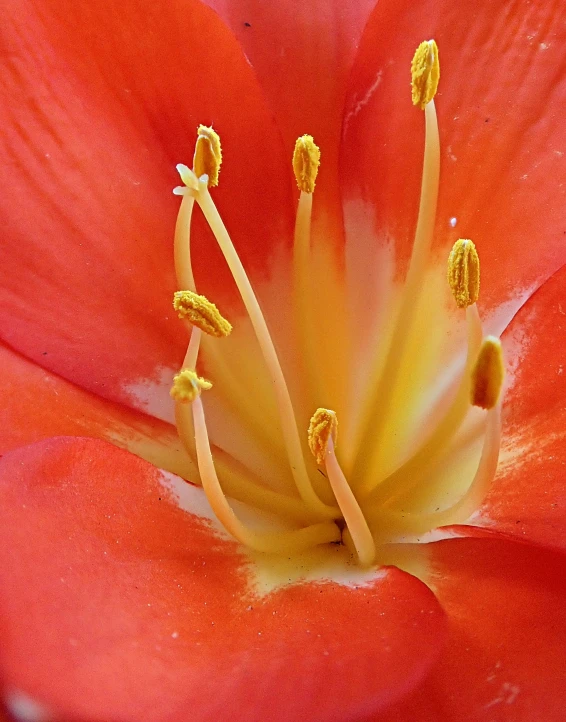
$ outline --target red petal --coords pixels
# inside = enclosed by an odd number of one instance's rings
[[[186,338],[171,309],[173,278],[172,239],[178,201],[170,192],[179,181],[173,164],[191,159],[197,122],[214,123],[223,138],[225,161],[216,198],[245,260],[265,273],[267,252],[293,236],[290,175],[281,178],[281,169],[290,164],[254,76],[235,38],[212,11],[195,0],[174,0],[162,6],[147,0],[114,4],[90,1],[86,7],[70,1],[33,4],[18,0],[7,8],[2,31],[2,78],[0,98],[2,192],[0,200],[4,229],[0,266],[0,320],[3,338],[24,354],[73,381],[105,397],[144,407],[130,387],[149,381],[157,383],[181,362]],[[209,233],[196,233],[195,250],[201,261],[196,278],[206,294],[230,286]]]
[[[566,662],[566,558],[559,553],[498,540],[468,540],[445,541],[430,545],[431,583],[450,620],[450,639],[432,673],[420,690],[386,715],[372,717],[370,722],[449,722],[532,722],[536,720],[558,722],[564,719]]]
[[[345,119],[345,135],[342,162],[346,200],[365,200],[373,208],[376,238],[393,238],[399,261],[405,261],[412,243],[420,189],[424,127],[423,113],[411,105],[409,80],[411,56],[420,41],[434,36],[440,48],[441,76],[437,101],[441,140],[441,186],[435,238],[442,262],[457,237],[474,238],[482,261],[481,307],[489,309],[541,283],[566,260],[563,214],[566,198],[566,167],[563,156],[566,143],[566,129],[560,108],[566,89],[566,5],[559,0],[533,2],[520,0],[511,6],[504,0],[497,0],[479,9],[476,0],[424,0],[419,2],[379,2],[365,31],[355,65]],[[458,219],[454,228],[449,221]]]
[[[0,366],[2,377],[0,388],[0,453],[52,436],[63,435],[102,438],[128,450],[161,468],[179,474],[188,479],[196,478],[193,465],[181,449],[176,430],[170,425],[100,398],[44,370],[0,344]]]
[[[389,567],[368,584],[354,588],[331,582],[295,584],[261,597],[254,593],[250,563],[235,544],[216,535],[205,521],[178,508],[155,468],[129,454],[98,441],[55,439],[7,454],[0,465],[3,501],[0,511],[0,600],[4,617],[0,630],[0,667],[6,685],[22,691],[62,716],[128,720],[219,720],[229,716],[236,720],[353,719],[390,703],[418,683],[436,658],[443,638],[444,616],[430,591],[411,575]]]
[[[517,315],[504,334],[504,346],[508,362],[512,369],[511,387],[506,396],[502,456],[498,473],[484,507],[488,527],[540,543],[564,548],[566,544],[564,530],[566,523],[566,486],[564,482],[564,470],[566,463],[566,379],[564,375],[566,339],[566,307],[564,303],[566,288],[566,266],[539,289]]]
[[[316,194],[315,213],[320,213],[323,204],[326,218],[320,219],[327,229],[336,224],[331,233],[341,233],[340,199],[338,193],[338,154],[343,110],[349,73],[362,30],[375,0],[358,0],[348,3],[338,0],[322,0],[265,2],[258,0],[207,0],[228,23],[241,43],[257,74],[266,98],[273,109],[287,148],[292,150],[296,138],[306,133],[312,134],[322,150],[322,161]]]

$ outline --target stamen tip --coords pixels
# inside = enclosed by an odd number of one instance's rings
[[[208,334],[218,338],[228,336],[232,330],[232,325],[222,315],[216,306],[205,297],[189,290],[176,291],[174,295],[173,305],[178,314],[181,319],[186,319],[192,324]]]
[[[220,138],[216,131],[211,127],[200,125],[197,131],[197,139],[193,163],[194,173],[198,179],[205,175],[208,176],[208,186],[213,187],[218,185],[219,174],[222,161],[222,154]]]
[[[437,91],[440,74],[438,48],[435,41],[431,39],[420,44],[415,52],[411,65],[412,103],[417,105],[422,109],[433,99]]]
[[[459,239],[455,243],[449,255],[448,264],[447,279],[458,308],[467,308],[478,300],[480,285],[480,268],[479,257],[474,243],[468,239]]]
[[[327,450],[328,444],[331,437],[335,445],[337,434],[337,419],[334,411],[322,408],[318,408],[312,417],[310,421],[308,432],[308,441],[309,447],[319,465],[323,465]]]
[[[171,397],[176,401],[180,403],[191,403],[200,395],[203,390],[207,390],[212,387],[212,383],[205,379],[198,376],[194,370],[184,369],[175,375],[170,393]]]
[[[320,163],[320,148],[315,144],[312,135],[303,135],[297,139],[294,150],[293,157],[293,168],[298,188],[303,192],[309,193],[313,193]]]
[[[504,364],[502,347],[500,339],[488,335],[483,342],[476,363],[472,372],[471,397],[472,404],[487,410],[492,409],[498,402],[504,379]]]

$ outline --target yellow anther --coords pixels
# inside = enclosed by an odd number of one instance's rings
[[[200,125],[198,128],[198,134],[193,163],[193,169],[197,177],[200,178],[204,175],[208,175],[208,185],[211,187],[217,186],[222,157],[220,139],[217,133],[210,127]]]
[[[232,332],[232,325],[223,317],[216,306],[205,297],[189,290],[175,292],[174,296],[173,305],[178,314],[181,319],[185,319],[205,333],[219,338],[227,336]]]
[[[326,454],[329,440],[332,437],[334,443],[336,443],[337,431],[337,419],[334,411],[322,408],[318,408],[312,417],[310,421],[308,432],[308,443],[311,451],[315,457],[318,464],[323,465]]]
[[[212,383],[198,376],[194,370],[187,369],[183,369],[174,377],[173,384],[170,393],[171,397],[176,401],[182,403],[191,403],[200,395],[202,390],[209,390],[212,386]]]
[[[502,347],[499,339],[488,335],[483,342],[474,368],[472,372],[471,401],[473,405],[486,409],[491,409],[497,404],[504,379],[504,365]]]
[[[314,142],[313,137],[309,135],[303,135],[297,139],[293,155],[293,168],[296,180],[299,190],[308,193],[313,193],[320,163],[320,149]]]
[[[476,302],[479,296],[480,278],[480,269],[479,258],[474,243],[468,239],[458,239],[454,245],[449,256],[447,278],[454,297],[459,308],[465,308]]]
[[[433,99],[436,93],[440,76],[438,50],[435,40],[421,42],[414,55],[411,66],[412,101],[414,105],[418,105],[422,110]]]

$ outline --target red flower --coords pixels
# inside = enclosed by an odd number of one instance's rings
[[[0,463],[0,679],[7,708],[19,718],[66,720],[419,720],[561,720],[566,670],[564,420],[564,260],[565,128],[558,103],[564,90],[564,10],[560,2],[392,1],[345,3],[213,3],[226,23],[196,0],[157,3],[35,3],[18,0],[8,7],[2,31],[1,143],[3,233],[0,310],[4,457]],[[315,329],[322,378],[346,410],[355,398],[372,346],[368,322],[386,332],[393,297],[405,274],[416,220],[422,159],[422,112],[409,105],[408,63],[418,41],[434,36],[441,48],[443,73],[437,102],[441,135],[441,183],[435,235],[426,278],[431,298],[452,243],[462,234],[476,240],[483,268],[479,307],[488,331],[502,334],[511,380],[505,398],[502,455],[496,478],[480,511],[469,523],[378,547],[378,569],[358,569],[340,545],[280,558],[251,553],[218,530],[200,490],[178,478],[197,478],[171,424],[169,386],[188,342],[169,305],[175,284],[171,240],[178,200],[170,195],[176,162],[191,158],[196,124],[213,124],[222,137],[225,160],[215,199],[283,349],[286,368],[296,367],[285,305],[295,204],[289,158],[296,136],[311,132],[323,151],[314,200],[312,275],[323,279],[314,303],[330,312]],[[462,326],[449,309],[450,326],[428,325],[427,345],[417,345],[409,419],[393,403],[387,454],[403,456],[394,428],[422,437],[430,414],[439,413],[430,378],[453,378]],[[196,210],[192,242],[198,289],[224,309],[236,327],[228,371],[255,379],[256,357],[237,355],[249,347],[234,284]],[[258,472],[280,467],[241,431],[235,388],[218,371],[208,345],[202,363],[215,385],[206,400],[214,442]],[[430,477],[425,496],[447,504],[460,494],[477,460],[478,436],[472,426],[451,458]],[[247,414],[259,434],[277,423],[269,411]],[[351,325],[342,317],[336,289],[349,288]],[[314,412],[297,393],[300,423]],[[352,346],[343,343],[341,323],[354,332]],[[424,504],[415,491],[403,512]],[[356,474],[341,436],[344,466]],[[323,403],[310,386],[308,399]]]

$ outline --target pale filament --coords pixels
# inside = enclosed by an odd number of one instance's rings
[[[201,179],[197,200],[223,254],[235,281],[253,326],[263,356],[272,380],[279,410],[281,425],[290,467],[296,485],[302,500],[322,518],[331,519],[339,516],[339,508],[323,503],[315,493],[307,472],[291,399],[275,348],[262,312],[249,280],[218,211],[210,195],[205,181]]]
[[[325,466],[329,481],[351,536],[353,545],[362,566],[369,566],[375,561],[375,544],[363,513],[345,477],[335,454],[333,439],[329,438],[324,459]]]
[[[174,262],[178,288],[196,292],[194,277],[191,260],[190,241],[190,232],[192,216],[194,205],[194,197],[190,192],[183,195],[176,222],[174,237]],[[201,338],[201,331],[185,321],[185,325],[190,332],[190,340],[189,345],[182,368],[195,369]]]
[[[364,415],[365,421],[361,429],[353,475],[361,491],[367,493],[372,487],[375,479],[379,478],[380,456],[386,424],[398,379],[398,373],[409,336],[420,294],[424,285],[424,277],[434,229],[439,185],[440,150],[438,126],[434,100],[425,105],[425,143],[420,203],[415,237],[399,310],[385,363],[379,377],[374,380],[369,395],[369,401]]]
[[[302,351],[301,356],[305,364],[306,383],[304,391],[310,394],[313,398],[306,400],[309,405],[315,405],[314,399],[318,397],[320,377],[314,362],[316,358],[315,341],[313,330],[313,325],[311,295],[311,258],[310,249],[313,194],[301,190],[298,205],[294,233],[293,264],[294,283],[293,296],[298,338]]]
[[[194,196],[188,192],[181,196],[181,202],[176,222],[174,236],[174,262],[178,288],[187,290],[196,291],[192,268],[190,246],[190,232],[192,216],[194,205]],[[175,403],[175,419],[180,439],[189,456],[194,459],[196,454],[192,421],[192,417],[183,404]],[[190,340],[181,369],[195,369],[200,346],[201,330],[191,326],[186,320],[184,324],[190,334]]]
[[[373,506],[379,504],[388,504],[414,489],[441,457],[464,420],[470,408],[470,375],[481,345],[483,335],[481,322],[476,303],[466,307],[466,317],[468,342],[466,363],[461,380],[453,401],[431,434],[420,448],[405,462],[385,479],[376,482],[374,488],[368,487],[367,497],[363,500]]]
[[[481,456],[475,476],[465,494],[453,505],[437,512],[425,513],[406,513],[385,509],[377,510],[367,513],[369,522],[374,531],[374,538],[379,541],[402,535],[418,535],[439,527],[462,523],[478,510],[486,496],[496,473],[499,458],[501,438],[501,400],[487,413],[486,428]]]
[[[204,491],[215,515],[229,533],[244,545],[259,552],[270,553],[297,553],[318,545],[338,541],[342,538],[339,528],[332,521],[322,522],[295,530],[276,532],[258,532],[250,529],[238,519],[228,503],[218,479],[211,452],[202,401],[199,395],[191,404],[193,418],[198,464]]]

